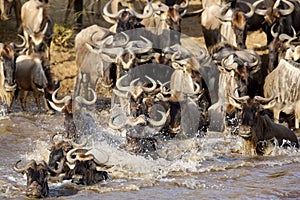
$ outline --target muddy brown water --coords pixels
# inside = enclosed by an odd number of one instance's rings
[[[159,157],[155,159],[145,156],[131,154],[122,148],[125,143],[124,134],[109,129],[106,124],[107,116],[98,110],[94,110],[99,116],[95,119],[99,129],[97,133],[89,137],[89,146],[95,149],[99,154],[100,160],[109,157],[109,161],[114,167],[109,170],[110,180],[91,186],[79,186],[67,181],[57,183],[49,182],[50,192],[48,199],[167,199],[300,199],[300,152],[293,149],[274,148],[269,156],[247,156],[243,154],[242,140],[238,137],[225,135],[224,133],[208,132],[205,137],[193,139],[175,140],[160,144],[158,151]],[[48,161],[50,142],[50,134],[63,131],[63,118],[62,114],[48,115],[37,111],[33,103],[29,104],[30,109],[26,112],[22,112],[19,105],[15,102],[13,112],[9,114],[8,118],[0,120],[0,199],[28,199],[25,195],[25,188],[26,182],[22,175],[13,171],[12,167],[15,162],[22,159],[22,164],[31,159]],[[56,76],[63,81],[66,94],[72,90],[74,80],[65,78],[76,75],[73,49],[62,49],[53,46],[52,52],[53,58],[51,62]],[[197,18],[183,20],[183,31],[202,45],[203,41]],[[0,22],[0,41],[8,41],[12,38],[16,38],[13,20],[6,22]],[[51,4],[50,10],[56,22],[62,23],[66,1],[53,0]],[[265,37],[259,33],[250,36],[248,45],[253,47],[263,45]],[[198,1],[192,1],[192,6],[199,7]]]

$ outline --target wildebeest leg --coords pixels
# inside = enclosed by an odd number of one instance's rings
[[[39,102],[40,93],[37,91],[33,91],[34,99],[35,97],[35,102],[37,106],[39,111],[41,110],[40,101]]]
[[[69,15],[71,11],[71,7],[74,2],[74,0],[68,0],[67,10],[66,10],[65,14],[64,23],[66,24],[68,20]]]
[[[21,20],[21,15],[20,11],[21,13],[21,8],[22,6],[20,1],[16,0],[17,1],[14,1],[13,5],[16,18],[16,24],[17,30],[20,26]]]
[[[29,91],[22,91],[24,90],[20,91],[20,100],[21,106],[23,111],[25,111],[26,107],[26,101],[28,94]]]

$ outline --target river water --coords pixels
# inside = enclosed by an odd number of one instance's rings
[[[228,136],[223,133],[209,132],[204,137],[192,139],[170,141],[160,144],[157,152],[159,156],[154,159],[150,156],[134,155],[121,148],[125,141],[122,133],[118,133],[102,125],[98,134],[89,137],[89,145],[99,153],[98,158],[103,159],[109,158],[108,164],[114,166],[108,170],[110,180],[90,186],[79,186],[67,181],[56,183],[49,183],[50,191],[48,199],[153,199],[168,199],[173,198],[184,199],[296,199],[300,197],[299,185],[300,181],[300,152],[292,149],[273,148],[269,156],[248,156],[243,154],[242,139],[237,136]],[[0,166],[0,199],[26,199],[25,191],[26,181],[21,174],[14,172],[12,168],[15,162],[21,158],[24,165],[29,159],[42,160],[48,160],[50,141],[49,135],[63,130],[63,116],[59,114],[51,115],[42,114],[35,111],[25,112],[17,112],[10,114],[9,118],[0,120],[0,152],[2,159]]]

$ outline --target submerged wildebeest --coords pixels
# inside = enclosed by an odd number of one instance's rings
[[[26,175],[26,195],[30,197],[41,198],[48,196],[49,192],[48,182],[49,174],[47,173],[52,172],[52,171],[46,163],[45,161],[38,163],[34,160],[31,160],[26,166],[22,168],[18,168],[17,164],[21,162],[21,160],[17,161],[19,162],[16,162],[13,168],[16,172],[21,173]]]
[[[102,170],[106,167],[105,162],[100,162],[89,150],[85,149],[80,149],[77,148],[73,149],[68,152],[66,157],[68,164],[72,170],[70,171],[69,175],[71,176],[72,182],[82,185],[90,185],[95,184],[101,181],[107,180],[109,177],[107,172]]]
[[[264,154],[264,150],[266,149],[265,144],[269,143],[265,141],[276,140],[279,146],[297,148],[299,148],[299,143],[297,137],[293,131],[286,127],[280,124],[274,123],[269,116],[265,113],[265,109],[270,108],[272,104],[274,105],[276,101],[273,101],[275,97],[274,93],[269,98],[265,98],[258,96],[251,98],[249,96],[237,97],[234,94],[231,96],[232,104],[236,107],[241,110],[240,114],[238,116],[239,122],[239,126],[238,133],[243,139],[249,149],[247,150],[254,151],[258,154]],[[250,153],[249,151],[245,153]]]

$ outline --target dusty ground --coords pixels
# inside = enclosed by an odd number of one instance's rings
[[[73,90],[75,78],[77,73],[77,70],[75,62],[75,54],[73,46],[74,40],[76,33],[69,29],[63,29],[63,20],[66,8],[66,1],[52,0],[50,3],[50,7],[49,11],[54,20],[56,24],[54,40],[51,47],[51,63],[52,71],[56,80],[60,80],[61,82],[62,93],[65,94],[69,93]],[[201,46],[205,47],[201,30],[199,17],[190,17],[182,20],[182,32],[198,42]],[[21,40],[17,36],[17,30],[15,20],[11,18],[11,20],[3,22],[2,20],[0,23],[0,42],[10,42],[12,41],[17,42]],[[248,48],[260,47],[264,45],[266,40],[264,34],[260,32],[256,32],[249,35],[251,36],[247,38],[247,44]],[[85,27],[95,23],[104,27],[109,27],[109,24],[105,22],[102,18],[98,18],[95,16],[91,21],[86,19],[88,18],[84,14],[84,25]],[[199,0],[195,0],[190,2],[190,10],[195,10],[201,8],[201,4]],[[62,34],[69,35],[67,34],[72,34],[69,40],[63,42],[64,46],[68,46],[69,47],[64,47],[60,45],[65,38],[61,37]],[[70,15],[68,22],[65,26],[72,27],[73,21]],[[260,52],[261,54],[265,52]]]

